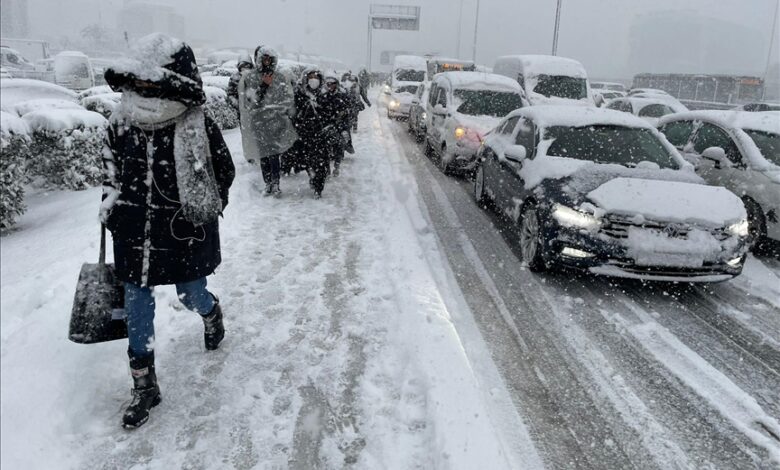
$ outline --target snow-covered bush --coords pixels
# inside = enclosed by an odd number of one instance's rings
[[[204,89],[207,99],[205,106],[205,111],[217,124],[222,129],[230,129],[238,127],[239,123],[239,118],[237,110],[229,104],[227,97],[227,93],[223,90],[219,88],[209,86],[205,86]]]
[[[55,98],[42,98],[38,99],[33,99],[20,102],[14,105],[13,108],[17,115],[23,117],[24,115],[34,111],[49,109],[83,109],[81,105],[73,101]]]
[[[109,94],[114,92],[109,85],[101,85],[99,86],[92,87],[78,93],[78,98],[80,101],[85,98],[97,95],[105,94]]]
[[[101,155],[107,120],[99,114],[88,110],[54,109],[36,111],[26,114],[23,118],[29,127],[32,135],[32,141],[27,168],[31,177],[39,179],[47,186],[69,189],[83,189],[99,183],[101,179],[102,166]]]
[[[216,87],[221,89],[227,91],[230,79],[230,77],[226,76],[202,76],[203,85],[206,86]]]
[[[29,129],[24,120],[10,113],[0,112],[0,228],[5,229],[13,226],[17,219],[25,211],[24,200],[25,163],[29,152]]]
[[[109,118],[112,113],[117,107],[121,101],[122,93],[109,92],[111,93],[95,94],[81,98],[81,103],[83,107],[90,111],[96,112],[102,115],[106,118]]]

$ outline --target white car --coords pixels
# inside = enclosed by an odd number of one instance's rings
[[[420,83],[408,83],[396,87],[389,95],[387,105],[387,114],[388,118],[393,119],[408,118],[413,101],[418,91]]]
[[[53,99],[70,101],[74,103],[78,103],[78,95],[74,92],[63,87],[55,84],[39,80],[29,79],[3,78],[0,82],[0,108],[7,112],[15,113],[15,106],[20,103],[31,100],[46,99]]]
[[[595,274],[660,281],[713,282],[725,281],[741,273],[746,251],[747,225],[745,208],[739,198],[725,188],[707,185],[660,133],[646,122],[629,114],[597,108],[573,108],[557,106],[530,106],[511,113],[484,140],[474,180],[474,198],[480,205],[497,209],[516,225],[522,258],[532,272],[567,267],[588,271]]]
[[[519,84],[514,80],[504,76],[479,72],[444,72],[436,75],[432,82],[426,109],[426,153],[434,158],[444,173],[451,171],[468,172],[474,168],[476,154],[486,133],[490,130],[508,113],[527,104],[523,97],[523,92]]]
[[[612,100],[625,97],[627,93],[619,91],[604,89],[592,89],[592,93],[593,99],[597,107],[603,107],[607,104]]]
[[[642,98],[629,97],[625,98],[620,98],[612,100],[605,108],[630,113],[647,121],[654,126],[658,125],[658,120],[663,116],[676,112],[671,108],[666,100],[654,98]]]
[[[627,92],[627,89],[623,84],[614,82],[597,82],[591,81],[590,84],[592,90],[605,91],[614,91],[621,92],[624,97]]]
[[[628,91],[628,96],[633,96],[639,94],[657,94],[671,96],[668,92],[660,89],[650,88],[633,88]]]
[[[759,251],[765,251],[773,244],[769,240],[780,241],[780,112],[696,111],[662,117],[659,123],[659,128],[671,143],[681,150],[685,158],[695,165],[697,172],[710,184],[724,186],[743,199],[747,210],[751,237]]]

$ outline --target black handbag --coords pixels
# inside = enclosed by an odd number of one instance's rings
[[[128,334],[124,311],[124,284],[116,278],[114,271],[114,264],[105,264],[106,246],[106,231],[105,226],[101,224],[101,235],[99,259],[97,264],[84,263],[81,269],[73,303],[68,336],[71,341],[83,344],[97,343],[127,338]]]

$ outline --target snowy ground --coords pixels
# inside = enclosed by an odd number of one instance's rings
[[[124,342],[79,346],[66,340],[69,312],[80,263],[97,259],[99,191],[39,193],[28,197],[28,211],[15,231],[2,237],[2,467],[10,469],[93,468],[464,468],[530,468],[542,465],[465,304],[443,301],[455,297],[441,281],[448,268],[437,252],[436,239],[419,207],[409,163],[394,149],[392,136],[384,134],[376,113],[368,113],[356,138],[357,155],[348,159],[339,178],[329,181],[322,200],[313,200],[304,174],[282,179],[283,198],[263,198],[259,192],[260,171],[244,162],[237,131],[225,133],[239,172],[221,228],[224,263],[209,283],[224,305],[228,335],[219,351],[206,353],[202,345],[202,323],[179,305],[172,287],[157,291],[157,358],[163,401],[143,428],[129,433],[118,426],[131,387]]]
[[[342,176],[328,182],[322,201],[313,200],[304,175],[283,178],[281,200],[264,198],[258,193],[259,170],[244,163],[236,131],[225,134],[239,172],[222,227],[224,263],[209,283],[225,305],[228,335],[219,352],[204,352],[200,319],[180,307],[171,288],[158,290],[158,369],[164,400],[143,428],[129,433],[118,426],[131,384],[123,344],[75,345],[65,339],[73,290],[81,263],[97,258],[99,190],[32,195],[18,229],[1,237],[0,351],[2,468],[289,468],[424,469],[631,468],[776,468],[780,459],[780,261],[750,259],[741,278],[714,286],[649,285],[603,278],[530,274],[521,263],[511,226],[472,203],[469,182],[441,175],[404,132],[403,123],[388,122],[374,107],[364,114],[356,141],[357,155],[346,160]]]

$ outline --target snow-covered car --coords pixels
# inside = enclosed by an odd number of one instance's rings
[[[431,84],[430,82],[422,82],[419,86],[411,105],[408,121],[408,131],[413,134],[418,142],[420,142],[424,139],[426,126],[425,122],[427,117],[426,110],[426,104],[428,101],[429,92]]]
[[[56,55],[53,62],[54,63],[55,83],[70,89],[78,91],[87,89],[95,86],[95,80],[94,71],[91,63],[88,57],[84,53],[77,51],[63,51]]]
[[[594,89],[592,92],[593,99],[597,107],[602,107],[609,103],[611,100],[627,96],[625,92],[603,89],[598,90]]]
[[[780,111],[780,103],[768,102],[757,102],[753,103],[748,103],[735,107],[734,110],[739,111],[757,112],[770,111]]]
[[[656,126],[660,117],[676,112],[669,106],[666,100],[654,98],[644,98],[628,97],[614,99],[606,105],[606,109],[608,109],[630,113],[646,120],[652,125]]]
[[[650,88],[633,88],[628,91],[628,96],[632,96],[640,94],[657,94],[671,96],[668,92],[660,89]]]
[[[426,154],[434,158],[443,172],[468,172],[474,168],[476,154],[486,133],[491,129],[507,114],[526,105],[520,85],[514,80],[504,76],[477,72],[444,72],[436,75],[432,81],[426,108]]]
[[[621,93],[625,96],[627,92],[625,85],[615,82],[603,82],[591,81],[590,84],[592,90],[605,91],[616,91]]]
[[[393,119],[406,118],[409,116],[410,108],[418,90],[420,84],[404,84],[393,89],[388,99],[387,108],[387,114],[388,118]]]
[[[35,70],[34,64],[30,62],[18,51],[9,47],[4,46],[0,46],[0,65],[5,73],[8,74],[9,78],[14,76],[25,77],[27,72],[31,72]]]
[[[740,274],[746,254],[747,228],[746,212],[741,200],[725,188],[707,185],[659,132],[642,119],[620,112],[596,108],[568,108],[553,106],[531,106],[511,113],[486,138],[481,151],[474,184],[474,198],[481,204],[490,201],[517,225],[523,259],[533,272],[564,266],[582,269],[597,274],[651,280],[701,282],[724,281]]]
[[[685,112],[689,111],[689,108],[686,106],[676,98],[668,94],[664,93],[646,92],[636,93],[632,95],[628,95],[629,98],[638,98],[658,100],[662,101],[666,104],[676,113]]]
[[[758,252],[768,247],[767,239],[780,241],[780,111],[756,112],[724,111],[707,110],[691,112],[666,116],[659,121],[659,130],[665,134],[670,143],[679,149],[687,160],[694,164],[698,174],[711,184],[724,186],[742,198],[747,210],[751,239],[757,243]]]
[[[575,60],[563,57],[542,55],[515,55],[499,57],[493,67],[494,73],[505,76],[517,81],[523,90],[527,99],[531,105],[555,104],[560,105],[595,106],[590,89],[586,71],[582,64]]]
[[[51,83],[39,80],[29,79],[9,79],[3,78],[0,82],[0,108],[8,112],[15,112],[13,108],[18,103],[35,99],[60,99],[74,102],[78,102],[76,93],[61,86]]]

